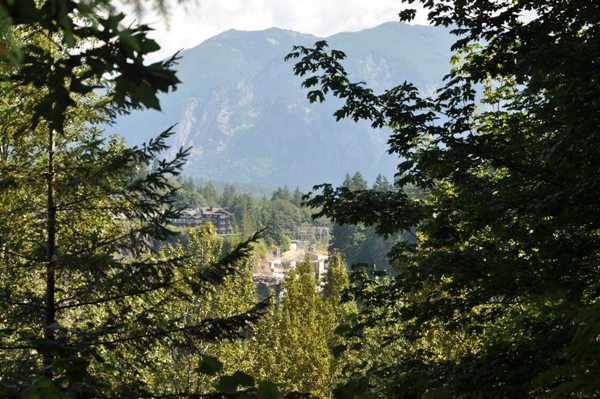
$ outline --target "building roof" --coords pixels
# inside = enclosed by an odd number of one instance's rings
[[[203,207],[201,208],[190,208],[182,210],[180,214],[181,217],[192,218],[203,218],[209,216],[215,215],[232,216],[228,208],[216,207]]]

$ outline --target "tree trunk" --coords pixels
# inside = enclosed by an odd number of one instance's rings
[[[47,202],[47,248],[46,271],[46,293],[45,304],[44,337],[46,341],[55,341],[54,327],[56,311],[55,304],[55,285],[56,251],[56,213],[55,190],[55,132],[51,125],[49,131],[48,154],[49,159],[47,176],[48,183]],[[52,378],[52,366],[54,359],[54,355],[47,351],[44,355],[44,375],[49,378]]]

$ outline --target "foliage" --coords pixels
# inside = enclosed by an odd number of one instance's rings
[[[412,197],[404,190],[381,192],[374,190],[352,191],[323,184],[309,202],[338,223],[371,225],[383,236],[415,230],[418,242],[399,242],[388,254],[397,265],[398,275],[390,284],[377,287],[374,294],[358,291],[359,299],[368,301],[390,319],[380,320],[382,313],[363,313],[367,320],[360,326],[404,323],[398,335],[412,342],[397,359],[380,363],[375,369],[386,381],[373,389],[388,397],[596,397],[600,392],[596,356],[600,352],[597,337],[598,251],[597,201],[598,193],[598,106],[599,8],[591,2],[507,1],[421,1],[428,10],[430,22],[451,27],[456,35],[454,66],[443,87],[432,97],[423,96],[415,86],[406,82],[377,96],[361,83],[350,83],[340,61],[346,56],[338,51],[325,52],[325,42],[317,42],[314,48],[298,47],[288,58],[301,58],[294,69],[298,75],[310,74],[304,82],[310,102],[321,101],[329,91],[346,102],[335,114],[336,118],[367,119],[377,128],[386,126],[392,129],[389,153],[400,156],[396,186],[408,185],[426,193],[425,199]],[[450,335],[449,342],[463,335],[469,344],[467,349],[440,354],[432,337],[427,348],[417,344],[432,333]],[[403,20],[414,18],[414,10],[400,13]],[[533,16],[529,22],[522,19],[524,12]]]
[[[270,201],[263,197],[262,201],[257,201],[251,193],[238,193],[235,184],[224,184],[223,194],[218,199],[213,185],[209,182],[203,187],[198,187],[190,177],[187,178],[179,178],[180,183],[175,185],[178,189],[173,199],[179,208],[193,208],[210,205],[204,198],[212,198],[215,203],[224,207],[228,207],[232,215],[232,226],[235,234],[239,234],[241,238],[249,238],[254,232],[267,228],[263,233],[266,247],[277,246],[286,252],[290,247],[292,238],[296,238],[298,226],[307,223],[323,225],[323,218],[318,222],[312,222],[311,217],[312,212],[306,207],[302,207],[302,198],[304,194],[297,187],[292,194],[287,186],[277,188],[273,193]]]
[[[218,262],[210,257],[175,253],[156,255],[155,240],[166,240],[173,234],[166,226],[167,219],[178,215],[172,200],[175,188],[167,177],[178,174],[188,151],[180,150],[172,161],[161,160],[148,172],[148,167],[166,147],[169,130],[141,147],[127,148],[119,138],[105,139],[95,124],[112,121],[116,113],[138,107],[159,108],[157,94],[173,89],[178,82],[172,67],[174,59],[145,66],[145,56],[159,47],[147,37],[148,26],[122,28],[123,14],[114,13],[108,1],[0,1],[2,16],[1,93],[0,113],[4,122],[0,132],[0,333],[0,395],[4,397],[137,397],[154,395],[152,382],[166,348],[198,349],[198,345],[224,337],[234,338],[262,312],[263,304],[231,314],[187,320],[179,311],[226,282],[249,255],[252,243],[246,241]],[[105,96],[94,95],[94,89],[101,89]]]
[[[336,384],[343,380],[343,367],[349,360],[345,357],[334,357],[332,349],[345,343],[344,339],[334,333],[336,326],[350,314],[357,312],[354,303],[340,304],[342,292],[349,284],[345,266],[338,254],[331,257],[327,277],[321,286],[309,259],[287,272],[281,284],[282,298],[257,325],[248,345],[248,352],[252,359],[248,373],[260,380],[268,380],[277,384],[283,393],[304,392],[322,398],[329,397]]]
[[[362,263],[375,265],[380,269],[394,273],[394,269],[390,265],[386,256],[394,243],[399,239],[410,242],[414,240],[410,233],[401,234],[395,234],[386,239],[377,234],[374,228],[365,226],[362,224],[353,225],[345,224],[334,224],[332,230],[332,238],[329,244],[329,248],[330,252],[338,250],[348,264],[357,264]],[[341,187],[352,192],[364,190],[368,189],[368,183],[358,171],[353,176],[347,175]],[[383,175],[379,174],[374,183],[372,189],[376,192],[391,192],[395,189]]]
[[[219,262],[219,258],[230,256],[236,253],[222,254],[223,239],[216,236],[214,228],[209,222],[193,229],[188,229],[189,240],[185,247],[181,244],[164,246],[159,253],[164,258],[176,257],[183,259],[174,272],[174,280],[178,285],[172,289],[182,299],[166,301],[170,315],[177,315],[182,326],[191,326],[210,323],[220,320],[211,327],[225,330],[227,334],[218,334],[228,340],[201,339],[180,331],[160,346],[155,345],[144,362],[136,361],[147,365],[147,371],[138,373],[140,379],[144,378],[147,389],[155,395],[200,395],[211,391],[216,378],[195,371],[206,356],[212,356],[223,360],[223,373],[237,371],[243,352],[242,342],[238,338],[245,336],[247,332],[243,324],[233,323],[226,327],[217,324],[238,318],[242,314],[252,311],[258,301],[252,279],[252,257],[243,257],[224,263]],[[225,263],[230,269],[220,283],[213,279],[223,273],[221,269]],[[186,282],[194,279],[194,286]]]

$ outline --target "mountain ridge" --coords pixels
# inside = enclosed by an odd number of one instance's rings
[[[175,152],[179,147],[194,147],[184,173],[199,178],[247,182],[275,186],[287,184],[305,189],[322,182],[340,183],[346,172],[361,171],[369,180],[379,172],[391,178],[398,160],[386,154],[389,130],[372,130],[367,123],[344,120],[336,123],[332,114],[340,104],[339,100],[330,98],[324,104],[309,104],[300,78],[293,75],[294,63],[282,61],[295,45],[312,46],[317,40],[326,40],[330,48],[344,51],[348,58],[343,62],[352,81],[363,81],[377,93],[406,81],[412,82],[427,94],[439,87],[449,67],[450,46],[454,41],[446,29],[391,22],[358,32],[343,32],[324,38],[278,28],[255,31],[228,30],[205,41],[196,47],[183,51],[177,69],[182,83],[177,91],[161,98],[163,112],[137,112],[117,120],[115,127],[133,146],[146,140],[177,121],[176,132],[169,143]]]

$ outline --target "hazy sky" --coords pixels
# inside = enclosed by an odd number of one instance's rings
[[[397,21],[399,12],[403,6],[400,0],[190,0],[180,5],[174,0],[170,9],[169,27],[167,28],[161,18],[154,15],[147,15],[142,18],[142,22],[149,24],[156,30],[152,35],[162,47],[161,53],[155,53],[152,60],[162,59],[178,50],[191,48],[211,37],[229,29],[246,30],[260,30],[272,27],[278,27],[321,36],[325,36],[344,31],[355,31],[376,26],[387,21]],[[424,13],[417,18],[416,23],[425,24]]]

